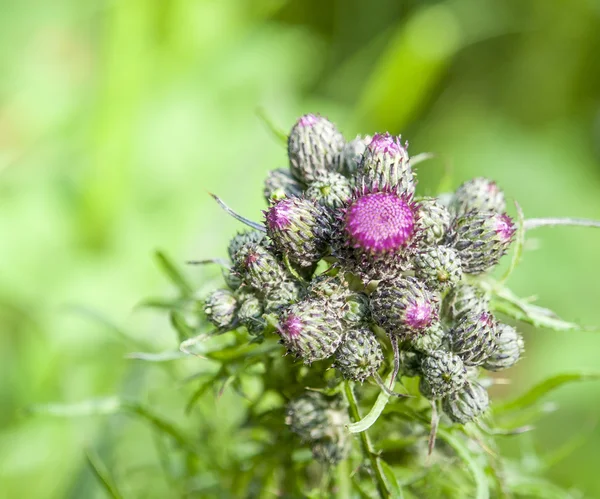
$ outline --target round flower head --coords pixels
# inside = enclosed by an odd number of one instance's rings
[[[345,205],[352,195],[352,190],[349,181],[345,177],[338,173],[332,172],[327,172],[318,176],[316,180],[311,183],[308,187],[305,194],[307,198],[313,200],[326,207],[336,209]]]
[[[442,241],[449,230],[451,223],[451,215],[447,208],[437,200],[433,198],[425,198],[416,202],[415,229],[415,237],[419,246],[432,246],[438,244]]]
[[[461,389],[466,381],[466,369],[460,357],[452,353],[443,351],[434,351],[421,358],[421,378],[419,387],[422,394],[429,399],[435,399],[444,397]]]
[[[341,319],[344,326],[347,327],[354,327],[368,324],[371,319],[370,301],[367,295],[363,293],[351,293],[346,298],[345,305],[343,306]]]
[[[303,441],[311,441],[321,439],[326,435],[328,427],[328,417],[327,412],[329,408],[329,402],[325,396],[318,392],[308,391],[303,395],[289,402],[286,415],[286,424],[291,426],[291,430],[299,436]]]
[[[480,365],[488,359],[494,352],[496,348],[497,322],[489,311],[477,314],[471,313],[463,317],[450,332],[450,336],[451,348],[454,353],[460,356],[466,366],[476,366]]]
[[[313,442],[311,446],[312,454],[315,460],[328,465],[335,465],[347,457],[351,449],[351,444],[347,434],[339,430],[337,438],[326,438]]]
[[[376,336],[370,329],[364,328],[348,330],[335,355],[335,362],[334,366],[341,372],[344,378],[355,381],[363,382],[377,371],[383,362],[383,354],[379,343]]]
[[[469,313],[478,314],[489,310],[489,299],[482,290],[471,285],[461,283],[454,288],[445,296],[443,304],[443,313],[446,318],[451,321],[457,321],[461,319]]]
[[[461,263],[457,253],[453,248],[442,246],[434,246],[420,250],[414,255],[415,275],[425,283],[430,289],[443,290],[454,287],[462,278],[462,272]]]
[[[308,299],[297,303],[289,307],[282,318],[278,331],[283,344],[287,347],[288,351],[303,359],[306,364],[325,359],[333,355],[342,341],[343,333],[341,323],[325,301]]]
[[[353,179],[359,168],[364,153],[367,146],[371,143],[372,137],[367,135],[368,136],[359,136],[344,145],[340,155],[340,165],[339,163],[340,172],[349,179]]]
[[[302,198],[285,198],[276,202],[265,212],[267,233],[277,249],[289,258],[293,262],[304,267],[308,267],[320,260],[327,248],[327,239],[331,230],[328,222],[321,208],[313,201]]]
[[[450,419],[456,423],[465,424],[478,418],[486,411],[489,406],[489,397],[485,388],[475,381],[467,381],[461,389],[443,398],[442,405],[443,409]]]
[[[244,247],[250,245],[250,246],[261,243],[265,237],[265,233],[255,230],[249,230],[237,233],[230,241],[228,248],[228,253],[230,258],[232,262],[235,262],[239,251]]]
[[[345,214],[344,229],[349,242],[353,247],[366,253],[377,254],[383,254],[397,252],[401,250],[409,244],[414,233],[414,226],[415,220],[413,207],[407,199],[389,191],[367,193],[356,198],[348,207]]]
[[[286,279],[276,283],[267,290],[265,297],[264,303],[265,313],[278,312],[299,300],[301,295],[301,287],[296,281]]]
[[[262,317],[263,311],[263,306],[261,300],[255,295],[251,293],[244,293],[243,296],[239,297],[241,303],[237,315],[240,322],[243,326],[245,326],[249,334],[254,335],[261,333],[267,324]]]
[[[301,196],[303,192],[303,186],[296,180],[292,176],[288,168],[280,168],[269,172],[265,180],[263,193],[265,198],[268,202],[275,200],[279,200],[285,197]]]
[[[406,351],[402,350],[400,353],[399,364],[400,362],[400,372],[402,376],[411,377],[421,376],[421,364],[423,356],[417,352]]]
[[[204,311],[209,321],[213,324],[220,330],[225,331],[233,328],[236,320],[236,312],[238,304],[234,294],[229,290],[221,289],[213,292],[205,299],[204,306]]]
[[[423,283],[414,277],[407,276],[392,280],[380,282],[376,290],[371,296],[371,304],[374,321],[389,333],[409,337],[419,333],[425,330],[438,320],[438,312],[439,304],[437,298],[427,289]]]
[[[478,177],[463,183],[457,190],[453,197],[451,204],[451,209],[456,216],[461,216],[473,210],[480,211],[488,211],[498,213],[503,213],[506,208],[505,198],[503,193],[496,183],[488,179],[482,177]]]
[[[357,175],[357,185],[377,189],[393,189],[409,198],[413,196],[415,188],[414,175],[410,166],[408,153],[405,145],[400,144],[400,137],[393,137],[388,133],[375,135],[369,145],[365,149]]]
[[[500,259],[506,252],[513,240],[516,229],[512,220],[506,213],[501,214],[490,212],[480,212],[472,211],[454,221],[452,233],[448,242],[456,249],[461,260],[463,271],[468,274],[480,274],[487,271],[497,264]]]
[[[493,354],[484,362],[483,367],[488,370],[493,371],[499,371],[513,366],[518,362],[524,351],[524,344],[523,337],[511,326],[504,324],[498,324],[495,339],[496,348]]]
[[[288,154],[290,162],[290,169],[293,176],[299,181],[306,184],[315,180],[319,174],[338,169],[339,156],[344,144],[344,139],[333,123],[322,116],[308,114],[301,117],[293,127],[288,138]]]
[[[426,354],[440,349],[444,341],[447,337],[447,335],[439,321],[436,321],[429,327],[418,334],[411,337],[407,340],[407,346],[410,350]]]
[[[239,249],[235,257],[234,266],[235,270],[241,278],[244,283],[260,292],[264,292],[279,285],[283,280],[287,279],[287,275],[286,271],[282,265],[272,253],[262,244],[248,244]]]

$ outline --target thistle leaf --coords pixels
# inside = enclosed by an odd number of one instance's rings
[[[403,494],[402,489],[392,468],[384,461],[380,459],[380,465],[382,469],[385,478],[387,482],[390,493],[390,497],[394,499],[401,499],[404,497]]]
[[[86,458],[88,465],[104,489],[108,496],[114,499],[122,499],[123,495],[119,491],[109,469],[105,465],[95,451],[89,448],[86,452]]]
[[[194,290],[192,286],[177,267],[164,252],[157,250],[155,253],[155,258],[159,267],[165,275],[179,290],[184,297],[192,297]]]

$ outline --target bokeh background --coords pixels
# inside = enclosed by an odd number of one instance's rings
[[[260,107],[286,131],[302,112],[320,112],[336,122],[347,138],[383,130],[404,134],[412,153],[435,152],[439,157],[419,167],[421,193],[434,193],[445,171],[451,170],[450,188],[477,174],[494,178],[530,217],[565,216],[600,218],[600,3],[595,0],[450,0],[446,1],[406,0],[119,0],[1,0],[0,46],[0,495],[9,498],[105,497],[83,456],[90,447],[102,456],[129,497],[167,497],[178,493],[151,470],[158,467],[152,432],[143,422],[125,416],[68,418],[27,415],[24,410],[32,404],[79,401],[118,394],[152,404],[158,412],[184,425],[182,383],[174,362],[157,366],[126,358],[128,351],[174,349],[176,338],[163,314],[135,306],[146,296],[167,296],[174,291],[155,266],[153,250],[162,248],[178,262],[223,255],[229,235],[241,226],[219,209],[206,192],[216,192],[247,217],[260,219],[262,180],[267,170],[286,165],[285,149],[256,115]],[[538,295],[540,304],[593,329],[600,325],[600,230],[574,228],[536,230],[522,264],[509,283],[519,295]],[[564,386],[550,397],[560,409],[545,416],[534,435],[512,443],[525,455],[557,453],[545,472],[564,488],[578,487],[585,497],[600,497],[599,383]],[[521,392],[550,373],[600,368],[600,336],[593,332],[560,333],[525,328],[528,357],[508,374],[513,383],[496,396]],[[226,459],[227,427],[235,421],[236,395],[226,393],[219,401],[208,393],[199,407],[207,433],[206,449],[216,461]],[[217,273],[196,267],[186,269],[201,288]],[[533,469],[542,465],[533,457],[522,462]]]

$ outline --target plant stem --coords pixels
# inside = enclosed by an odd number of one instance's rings
[[[339,499],[345,499],[351,497],[351,487],[350,476],[351,474],[348,459],[344,459],[337,465],[336,480],[337,489],[336,492],[336,497]]]
[[[535,219],[527,219],[524,224],[525,230],[529,230],[544,226],[580,226],[600,228],[600,221],[588,219],[570,218],[537,218]]]
[[[369,460],[374,473],[378,492],[381,498],[385,498],[390,497],[390,492],[387,483],[385,479],[383,470],[380,464],[379,459],[373,448],[372,444],[367,431],[362,431],[360,435],[363,452]],[[359,421],[361,418],[357,401],[352,387],[349,381],[345,381],[345,394],[349,404],[350,414],[354,421]]]

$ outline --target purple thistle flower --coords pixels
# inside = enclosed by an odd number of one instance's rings
[[[431,302],[412,302],[406,308],[404,318],[406,326],[411,329],[419,330],[429,326],[436,317],[435,310]]]
[[[494,225],[496,232],[498,236],[501,241],[506,243],[510,243],[516,231],[516,229],[512,220],[506,213],[502,213],[504,214],[497,215],[494,220]]]
[[[302,127],[308,127],[316,125],[319,121],[319,119],[316,115],[312,114],[306,114],[301,117],[297,122],[297,126]]]
[[[366,194],[357,198],[347,209],[345,220],[345,230],[354,247],[373,253],[386,253],[393,252],[407,245],[412,237],[414,232],[415,217],[412,205],[405,198],[394,193],[385,191]]]
[[[387,132],[383,134],[375,134],[372,139],[371,143],[366,147],[374,154],[384,154],[396,155],[403,154],[405,148],[403,148],[399,141],[399,137],[394,137]]]

